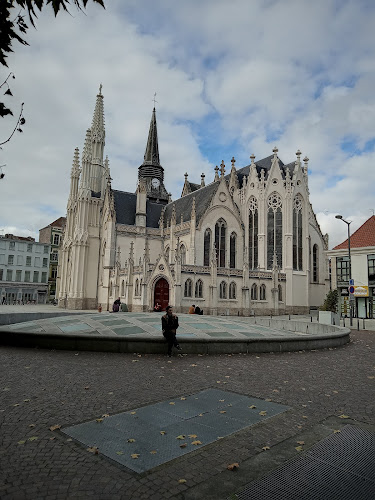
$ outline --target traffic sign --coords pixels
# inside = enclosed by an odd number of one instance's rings
[[[354,279],[350,279],[349,281],[349,285],[352,286],[354,285]]]
[[[350,294],[353,294],[355,290],[355,287],[353,286],[349,286],[348,289]]]

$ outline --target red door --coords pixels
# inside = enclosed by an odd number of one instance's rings
[[[160,278],[156,283],[155,285],[154,302],[154,306],[158,303],[162,306],[162,310],[165,310],[167,306],[169,303],[169,286],[168,282],[164,278]]]

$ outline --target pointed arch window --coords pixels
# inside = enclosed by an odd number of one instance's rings
[[[278,266],[282,269],[282,248],[283,250],[282,235],[283,231],[282,224],[282,203],[281,196],[277,193],[272,193],[268,200],[267,234],[267,269],[272,269],[274,262],[274,254],[276,257]]]
[[[192,281],[190,278],[185,281],[184,290],[184,297],[192,297]]]
[[[224,219],[220,218],[215,226],[215,246],[217,257],[217,263],[218,267],[226,267],[226,229],[227,225]]]
[[[283,300],[282,295],[282,287],[279,283],[278,288],[278,301],[282,302],[281,301]]]
[[[251,197],[249,204],[249,269],[255,269],[258,265],[258,205],[257,201],[255,197]]]
[[[265,284],[262,284],[260,287],[260,300],[266,300],[266,288]]]
[[[303,201],[302,196],[298,194],[294,199],[293,206],[293,269],[299,271],[303,271],[303,255],[302,218],[302,213]]]
[[[236,299],[236,284],[235,282],[231,282],[229,286],[229,299]]]
[[[226,282],[222,281],[220,284],[219,295],[221,300],[222,299],[226,299],[227,297],[227,286]]]
[[[167,247],[166,248],[164,254],[165,252],[165,258],[167,262],[168,263],[169,263],[170,255],[170,250],[169,246]]]
[[[211,230],[207,228],[204,234],[204,266],[208,266],[210,265],[210,261],[211,241]]]
[[[230,238],[230,268],[236,268],[236,246],[237,236],[235,232],[232,232]]]
[[[137,278],[135,282],[134,295],[137,296],[139,295],[139,281]]]
[[[186,248],[184,244],[181,244],[180,247],[180,253],[181,265],[185,265],[186,263]]]
[[[256,301],[254,300],[258,300],[258,292],[257,285],[254,283],[251,287],[251,300]]]
[[[196,283],[195,286],[195,297],[198,298],[203,298],[203,284],[202,280],[199,279]]]
[[[122,280],[121,289],[121,296],[123,297],[125,294],[125,280]]]
[[[312,269],[313,273],[313,281],[314,283],[318,283],[319,281],[319,249],[317,244],[314,244],[313,247],[313,264]]]

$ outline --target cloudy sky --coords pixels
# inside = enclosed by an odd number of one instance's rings
[[[8,58],[9,68],[17,77],[11,81],[12,97],[5,96],[15,115],[21,101],[25,103],[24,114],[26,121],[23,134],[17,134],[0,152],[5,178],[0,181],[0,232],[36,236],[38,230],[65,213],[70,181],[70,170],[75,146],[82,150],[86,128],[90,125],[99,83],[103,84],[106,125],[106,152],[109,156],[113,189],[135,191],[138,165],[142,164],[155,91],[161,163],[165,170],[166,185],[176,199],[180,194],[186,170],[191,182],[200,182],[200,173],[205,172],[207,183],[213,180],[215,165],[224,160],[229,169],[231,156],[235,156],[238,169],[248,163],[253,152],[257,160],[270,155],[275,144],[284,163],[294,161],[297,149],[309,157],[309,182],[312,204],[323,232],[330,233],[330,248],[346,238],[346,225],[334,218],[337,212],[352,221],[352,231],[356,229],[375,211],[375,66],[374,45],[375,3],[371,0],[200,0],[178,2],[174,0],[105,0],[106,10],[91,3],[83,14],[70,7],[71,15],[62,12],[55,20],[48,7],[39,17],[36,30],[30,29],[27,37],[29,48],[14,44],[15,52]],[[6,138],[13,122],[7,118],[0,121],[0,142]],[[1,67],[3,78],[7,76],[6,68]]]

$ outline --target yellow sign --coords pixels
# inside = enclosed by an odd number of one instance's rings
[[[353,295],[356,297],[368,297],[369,295],[369,287],[367,286],[354,286],[354,291]]]

